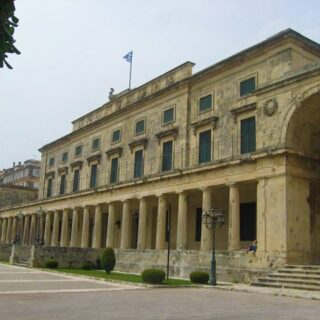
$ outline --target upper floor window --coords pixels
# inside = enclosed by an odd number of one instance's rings
[[[100,149],[100,139],[98,136],[96,139],[95,137],[92,141],[91,149],[92,151],[96,151]]]
[[[74,169],[73,185],[73,192],[75,192],[79,191],[80,183],[80,171],[81,170],[77,169],[75,171]]]
[[[199,133],[199,164],[211,161],[211,130],[207,130]]]
[[[111,160],[111,166],[110,179],[110,183],[114,183],[118,182],[119,163],[119,159],[120,158],[116,157]]]
[[[82,151],[83,147],[82,144],[77,146],[76,145],[75,152],[75,157],[79,157],[82,155]]]
[[[53,182],[52,178],[49,178],[47,182],[47,197],[51,197],[52,196],[52,192]]]
[[[68,161],[68,152],[64,152],[62,155],[62,162],[64,163]]]
[[[137,178],[142,177],[143,173],[143,150],[139,150],[135,152],[134,161],[134,178]]]
[[[173,106],[168,108],[163,111],[163,117],[162,121],[163,125],[165,125],[171,123],[175,121],[175,108]]]
[[[240,97],[244,96],[249,94],[256,89],[256,79],[255,77],[251,77],[247,79],[240,82]]]
[[[173,142],[172,140],[170,141],[164,142],[162,146],[162,171],[167,171],[172,170],[173,166]]]
[[[66,185],[66,175],[61,175],[60,182],[60,195],[63,195],[65,193]]]
[[[53,157],[49,159],[49,166],[52,167],[53,167],[55,162],[55,158]]]
[[[204,96],[199,99],[199,111],[200,113],[206,111],[211,110],[213,106],[213,103],[212,94],[211,94]]]
[[[145,131],[145,119],[141,119],[141,120],[136,121],[135,126],[135,133],[136,135],[143,134]]]
[[[97,164],[93,164],[91,167],[90,182],[90,188],[94,188],[98,186],[97,185],[98,171]]]
[[[121,141],[121,129],[117,129],[113,131],[112,134],[112,143],[116,143]]]
[[[251,117],[246,119],[241,120],[241,154],[252,152],[256,151],[256,128],[255,117]]]

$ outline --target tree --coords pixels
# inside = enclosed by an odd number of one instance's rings
[[[5,64],[10,70],[13,67],[8,63],[6,59],[8,58],[8,53],[20,54],[20,51],[14,46],[15,40],[13,36],[15,29],[18,25],[19,19],[14,15],[15,9],[14,0],[1,0],[0,3],[0,68],[3,68]]]

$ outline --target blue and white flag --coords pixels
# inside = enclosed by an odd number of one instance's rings
[[[132,63],[130,62],[132,62],[133,51],[131,51],[127,53],[123,58],[124,59],[128,62]]]

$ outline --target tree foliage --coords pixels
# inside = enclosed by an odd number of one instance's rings
[[[3,68],[5,64],[9,69],[12,69],[11,65],[7,62],[8,54],[11,53],[20,54],[19,50],[14,46],[15,40],[13,36],[15,29],[18,25],[18,18],[14,16],[15,9],[14,0],[1,0],[0,3],[0,68]]]

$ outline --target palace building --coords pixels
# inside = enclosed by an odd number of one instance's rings
[[[140,271],[147,266],[165,267],[170,228],[171,265],[173,274],[183,276],[197,269],[209,269],[213,238],[212,231],[202,223],[202,213],[216,207],[225,214],[225,223],[215,230],[215,242],[218,268],[230,273],[251,272],[281,267],[287,263],[320,264],[320,45],[291,29],[287,29],[251,47],[196,73],[192,73],[193,63],[187,62],[134,89],[111,96],[109,102],[74,121],[72,132],[42,147],[39,199],[32,203],[0,210],[1,246],[10,245],[15,238],[16,247],[26,248],[40,239],[42,254],[32,258],[41,265],[41,257],[53,256],[59,251],[59,259],[76,261],[77,257],[87,257],[108,246],[116,249],[118,270]],[[258,244],[256,253],[249,253],[244,250],[255,239]]]

